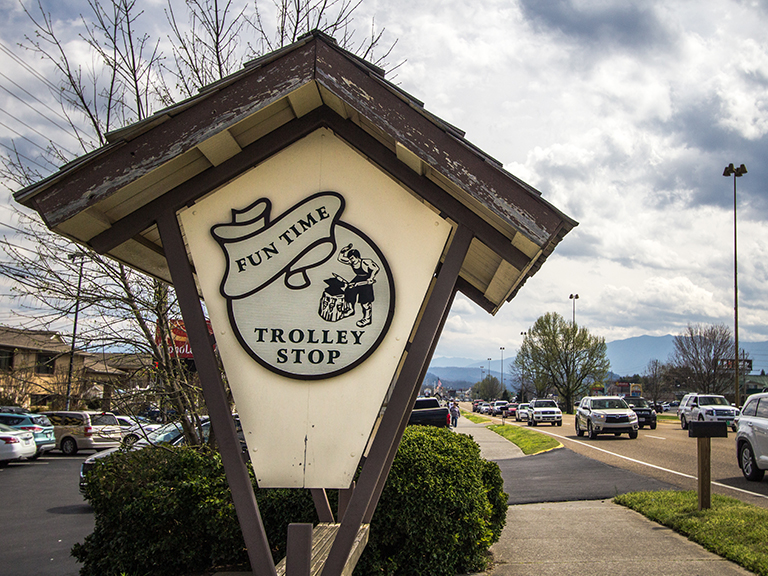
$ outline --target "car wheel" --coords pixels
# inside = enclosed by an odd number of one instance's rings
[[[591,422],[592,421],[588,421],[588,435],[590,439],[596,439],[598,435],[593,426]]]
[[[30,460],[37,460],[40,456],[43,453],[39,451],[33,455],[28,458]]]
[[[738,428],[735,424],[731,426],[731,428],[734,433],[738,432]]]
[[[537,422],[535,420],[531,419],[532,420],[528,420],[530,421],[532,426],[537,426]]]
[[[76,454],[78,449],[76,443],[74,439],[67,437],[69,438],[64,438],[61,442],[61,450],[65,456],[71,456]]]
[[[131,434],[126,436],[123,440],[123,444],[126,446],[130,446],[134,444],[139,439],[137,435],[133,434]]]
[[[575,430],[578,437],[583,437],[584,433],[584,431],[580,428],[579,424],[578,417],[575,420]]]
[[[680,419],[681,423],[681,426],[683,430],[687,430],[688,428],[688,424],[684,415],[681,415]]]
[[[698,421],[701,422],[705,421],[704,420],[704,417],[700,414],[698,417]]]
[[[644,425],[645,424],[641,424],[640,426],[639,424],[639,429],[643,429]]]
[[[557,422],[557,426],[562,426],[562,420]]]
[[[655,423],[650,424],[650,428],[651,430],[655,430],[657,426],[658,425],[654,422]]]
[[[743,475],[747,480],[754,481],[759,481],[763,479],[765,471],[758,468],[750,444],[745,442],[740,446],[739,456]]]
[[[527,424],[528,426],[532,426],[532,422],[529,418],[529,420],[527,420]]]
[[[555,426],[558,424],[556,423],[558,422],[555,421],[551,422],[552,427],[553,426]]]
[[[638,436],[638,431],[635,430],[628,432],[630,440],[631,439],[636,439]]]

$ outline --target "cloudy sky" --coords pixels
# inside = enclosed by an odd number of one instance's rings
[[[678,334],[687,323],[733,323],[733,179],[721,176],[727,163],[746,164],[749,173],[738,180],[739,325],[742,341],[768,341],[768,236],[763,226],[768,207],[766,152],[768,111],[768,1],[714,0],[680,1],[575,0],[433,1],[364,0],[356,15],[357,38],[369,32],[370,18],[386,29],[385,39],[398,41],[387,62],[400,65],[389,77],[440,117],[465,131],[467,139],[504,164],[506,169],[540,190],[546,199],[579,222],[535,277],[493,318],[460,296],[456,302],[436,355],[482,359],[514,354],[523,332],[542,314],[552,311],[570,319],[576,292],[576,321],[610,341],[641,335]],[[14,45],[31,27],[13,0],[0,0],[0,9],[9,16],[1,21],[0,140],[7,147],[20,133],[37,143],[53,129],[9,93],[26,98],[14,82],[35,94],[45,94],[41,81],[11,58],[9,52],[29,63],[34,59]],[[73,15],[87,8],[86,1],[46,0],[75,47],[79,25]],[[162,1],[139,0],[151,21],[162,27]],[[2,208],[0,222],[11,213]]]

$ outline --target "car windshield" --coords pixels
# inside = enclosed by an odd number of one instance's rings
[[[548,400],[539,400],[535,402],[535,407],[557,408],[557,404],[554,402],[556,401]]]
[[[645,408],[649,406],[647,401],[645,399],[639,398],[628,398],[630,399],[625,399],[626,402],[631,405],[636,407]]]
[[[624,409],[629,408],[624,400],[619,398],[614,399],[597,399],[592,401],[592,408],[597,410],[606,409]]]
[[[720,396],[700,396],[699,399],[699,405],[721,405],[728,406],[728,402],[724,397]]]
[[[172,442],[174,440],[181,434],[182,430],[181,424],[178,421],[169,423],[149,433],[147,437],[148,441],[153,444],[166,443]]]
[[[3,424],[0,423],[0,432],[8,432],[17,433],[20,431],[10,426]]]

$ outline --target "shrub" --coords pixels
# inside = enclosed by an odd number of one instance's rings
[[[248,560],[241,532],[219,454],[215,452],[190,448],[149,447],[141,450],[114,453],[108,458],[102,458],[89,474],[86,496],[95,511],[95,529],[82,544],[75,544],[72,554],[82,564],[81,575],[171,575],[203,570],[215,566],[244,565]],[[288,522],[317,522],[311,495],[305,490],[256,490],[256,497],[274,557],[277,561],[285,555]]]
[[[246,551],[219,455],[212,451],[189,448],[152,447],[128,452],[119,451],[100,461],[89,474],[86,495],[94,509],[96,522],[93,533],[73,548],[73,556],[82,563],[81,575],[177,575],[203,571],[216,566],[235,566],[247,564]],[[449,575],[483,568],[489,546],[499,538],[506,516],[506,498],[498,465],[480,459],[478,446],[468,437],[442,429],[408,426],[372,523],[370,541],[354,573],[358,576],[377,574]],[[254,489],[275,562],[284,556],[289,522],[318,522],[309,490]],[[335,490],[328,495],[335,502]]]
[[[370,540],[355,570],[355,576],[383,574],[440,576],[481,570],[485,567],[488,549],[500,536],[506,520],[507,496],[503,491],[503,482],[498,464],[481,459],[478,445],[468,436],[441,429],[422,426],[413,426],[407,428],[372,522]]]

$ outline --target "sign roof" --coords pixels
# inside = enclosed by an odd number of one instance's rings
[[[561,240],[577,223],[544,200],[539,192],[503,169],[501,164],[465,140],[464,133],[428,112],[420,101],[384,79],[384,71],[338,47],[332,38],[314,31],[296,43],[248,63],[242,70],[202,90],[200,94],[109,135],[109,144],[62,167],[56,174],[15,194],[16,201],[36,210],[53,230],[168,282],[170,276],[154,218],[158,212],[169,208],[180,209],[321,127],[328,128],[450,222],[461,223],[471,228],[475,236],[460,275],[459,289],[488,312],[495,313],[534,274]]]

